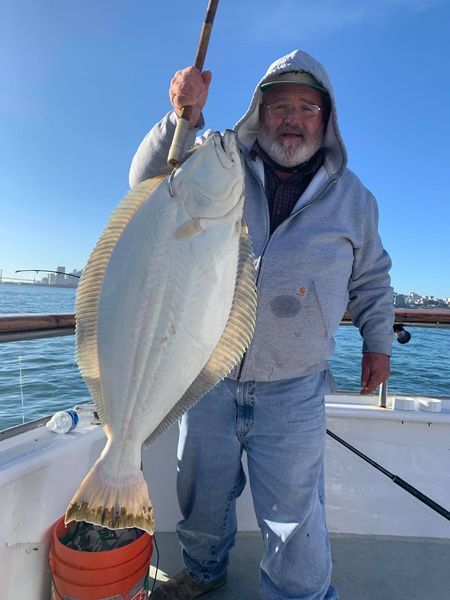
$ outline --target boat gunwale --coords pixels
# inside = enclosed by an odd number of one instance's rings
[[[325,396],[325,402],[327,418],[349,418],[372,419],[411,422],[430,424],[450,424],[450,396],[429,396],[396,392],[389,395],[403,398],[428,399],[440,399],[443,403],[443,410],[439,412],[412,410],[395,410],[389,407],[385,408],[378,407],[378,395],[362,395],[357,392],[347,391],[339,391]],[[32,430],[43,428],[52,414],[47,415],[0,431],[0,445],[1,442]]]
[[[76,315],[73,313],[24,313],[22,314],[0,314],[0,342],[5,334],[18,334],[28,332],[35,332],[51,330],[55,330],[74,329],[76,325]],[[395,323],[412,327],[450,328],[450,309],[445,310],[437,309],[395,309]],[[353,325],[349,312],[345,311],[340,324],[343,325]]]

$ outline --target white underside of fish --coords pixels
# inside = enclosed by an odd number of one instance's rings
[[[216,135],[200,149],[203,160],[211,158],[212,166],[201,164],[192,174],[198,197],[181,200],[171,188],[172,181],[145,182],[132,191],[113,216],[92,254],[80,284],[77,300],[77,328],[79,364],[101,416],[108,439],[105,449],[73,499],[66,514],[66,520],[84,520],[113,528],[136,526],[153,532],[153,510],[141,469],[141,447],[147,438],[153,438],[170,425],[238,362],[250,342],[253,330],[256,300],[252,255],[245,225],[242,221],[243,199],[243,175],[229,174],[229,156],[238,159],[234,134],[225,134],[225,149],[222,153],[223,140]],[[227,198],[213,207],[195,178],[200,168],[219,169],[217,176],[230,176],[218,192],[226,191]]]

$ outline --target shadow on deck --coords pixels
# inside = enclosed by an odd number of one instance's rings
[[[331,535],[333,558],[333,583],[339,591],[341,600],[450,600],[450,540],[398,538],[367,536]],[[228,582],[226,586],[205,596],[214,600],[256,600],[260,598],[258,590],[259,562],[264,547],[259,532],[243,532],[238,534],[237,543],[231,555]],[[159,563],[158,582],[182,570],[181,553],[174,533],[158,533],[157,540],[160,556]],[[156,565],[156,551],[151,564]],[[155,571],[152,566],[150,575],[154,576]]]

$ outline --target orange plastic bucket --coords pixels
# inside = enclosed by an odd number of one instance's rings
[[[101,552],[86,552],[70,549],[59,540],[70,528],[73,524],[64,525],[64,516],[53,525],[49,559],[50,568],[53,582],[52,593],[52,600],[142,600],[147,598],[147,586],[149,565],[152,553],[152,537],[146,532],[136,540],[120,548]]]

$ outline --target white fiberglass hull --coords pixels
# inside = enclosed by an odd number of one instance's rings
[[[62,436],[54,435],[41,427],[0,442],[0,577],[1,584],[0,599],[21,598],[40,600],[48,597],[49,583],[47,559],[50,527],[63,514],[69,499],[77,487],[80,477],[93,463],[105,441],[101,427],[92,427]],[[450,435],[450,400],[443,401],[441,413],[384,410],[376,407],[377,398],[352,395],[336,395],[327,398],[328,428],[393,473],[398,475],[447,509],[450,496],[450,458],[448,450]],[[328,437],[326,460],[328,526],[331,533],[434,538],[450,538],[450,527],[447,521],[401,489],[380,473],[332,439]],[[159,532],[173,531],[179,516],[175,490],[177,427],[172,427],[143,453],[145,477],[153,482],[153,497]],[[238,521],[240,531],[257,530],[248,485],[238,503]]]

